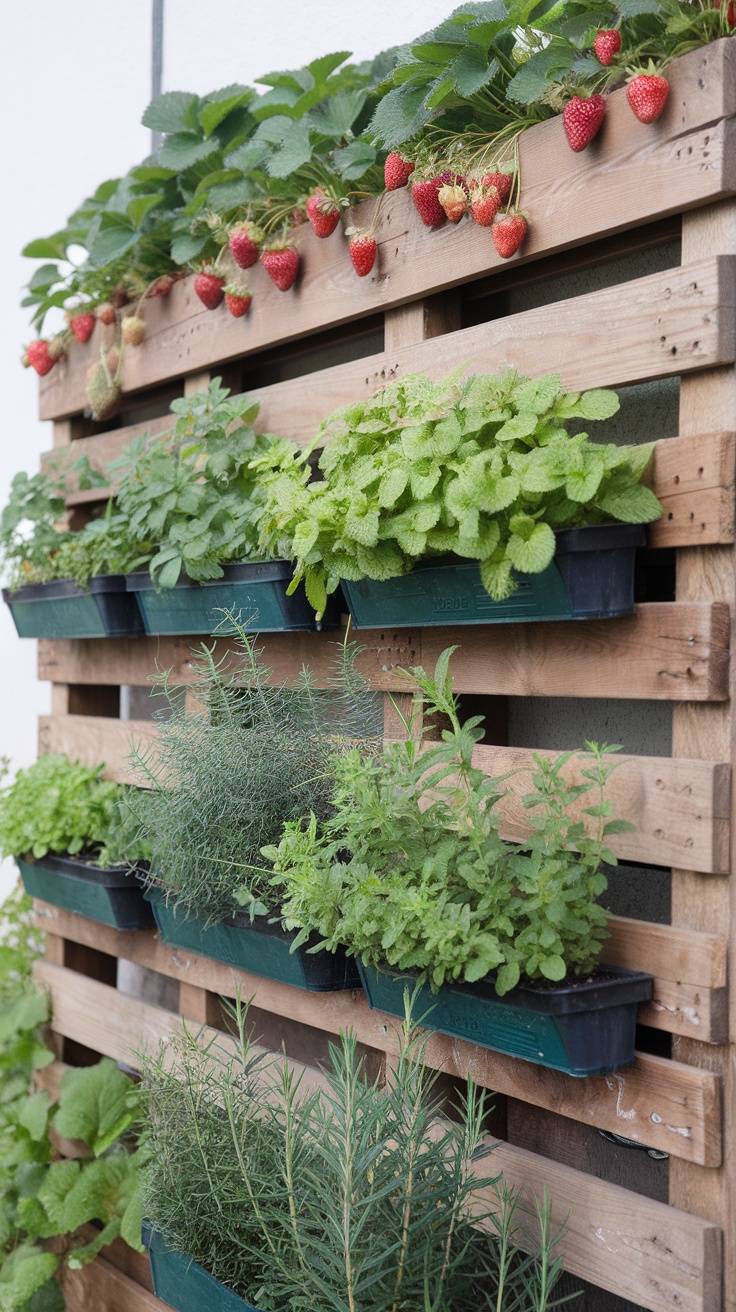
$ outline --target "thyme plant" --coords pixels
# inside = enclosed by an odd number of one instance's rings
[[[334,762],[355,738],[376,744],[382,729],[382,702],[369,689],[355,667],[356,647],[337,644],[328,689],[318,690],[306,666],[293,689],[274,681],[252,640],[231,613],[226,616],[239,634],[233,653],[218,663],[213,650],[203,644],[192,664],[191,697],[184,702],[167,674],[160,686],[166,700],[155,748],[133,754],[141,782],[149,786],[134,802],[142,836],[150,846],[153,879],[162,887],[175,907],[210,924],[225,919],[244,906],[252,917],[278,910],[278,899],[260,855],[262,846],[278,841],[285,823],[311,813],[326,820],[331,808]]]
[[[273,863],[285,927],[299,930],[295,948],[316,931],[323,939],[319,946],[333,951],[340,945],[372,964],[427,974],[433,989],[455,980],[474,982],[491,975],[500,996],[522,979],[557,981],[592,970],[606,935],[606,914],[596,900],[607,888],[600,862],[617,863],[606,842],[610,835],[633,828],[629,822],[611,818],[612,806],[604,788],[614,766],[603,758],[616,747],[587,743],[591,756],[578,785],[566,782],[561,771],[571,752],[551,761],[535,754],[531,793],[524,797],[533,833],[520,844],[502,839],[497,805],[504,794],[502,778],[489,778],[471,764],[474,745],[482,735],[480,716],[461,722],[448,666],[454,647],[441,654],[432,677],[419,668],[410,671],[420,699],[419,714],[443,717],[442,742],[426,744],[406,720],[406,740],[385,743],[382,755],[370,757],[355,746],[334,762],[336,784],[331,815],[289,822],[279,843],[264,849],[264,856]],[[571,809],[589,792],[595,799],[576,820]]]
[[[559,1273],[547,1199],[539,1206],[539,1244],[528,1254],[515,1248],[518,1196],[501,1177],[477,1165],[489,1151],[482,1131],[488,1096],[471,1085],[452,1122],[439,1117],[435,1087],[438,1076],[422,1064],[425,1041],[412,1034],[410,1005],[398,1056],[382,1085],[367,1078],[354,1035],[345,1033],[331,1049],[329,1066],[317,1089],[310,1089],[281,1059],[256,1047],[250,1038],[247,1008],[234,1005],[235,1040],[200,1038],[186,1031],[175,1042],[175,1053],[145,1062],[144,1097],[151,1154],[143,1191],[147,1215],[168,1243],[204,1266],[220,1281],[265,1312],[477,1312],[545,1312]],[[492,1201],[489,1206],[472,1194],[480,1187]]]

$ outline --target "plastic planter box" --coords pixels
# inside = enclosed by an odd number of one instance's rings
[[[133,872],[127,868],[102,868],[91,866],[76,858],[49,853],[37,860],[18,858],[17,863],[26,893],[56,906],[121,930],[151,929],[154,924],[153,913],[144,898],[143,890]]]
[[[248,631],[261,632],[307,630],[316,628],[314,611],[307,600],[302,585],[292,597],[286,595],[293,573],[293,564],[285,561],[225,565],[223,578],[196,583],[184,579],[173,588],[157,592],[147,570],[126,576],[128,590],[136,593],[146,632],[153,635],[178,634],[232,634],[236,629],[225,620],[224,611],[230,611]]]
[[[177,913],[161,889],[154,887],[147,890],[146,896],[151,903],[161,939],[164,944],[218,960],[228,965],[271,979],[311,991],[336,991],[361,987],[356,962],[340,950],[334,954],[326,951],[311,955],[306,949],[320,938],[316,935],[293,953],[289,950],[297,932],[287,933],[278,924],[269,924],[266,917],[259,917],[252,925],[248,915],[239,915],[235,919],[208,927],[198,918],[186,919],[182,913]]]
[[[3,588],[3,598],[10,609],[18,635],[22,638],[80,638],[137,636],[145,632],[135,596],[126,591],[125,575],[104,575],[91,579],[87,591],[70,580],[57,580],[47,583],[27,585],[13,591]]]
[[[579,1077],[610,1073],[633,1062],[637,1004],[652,997],[652,976],[605,965],[600,972],[606,977],[571,986],[537,988],[523,984],[499,999],[491,982],[460,983],[442,987],[433,995],[428,984],[420,987],[413,1010],[415,1018],[434,1030]],[[360,976],[371,1007],[404,1018],[404,990],[416,987],[416,976],[381,970],[358,961]]]
[[[179,1312],[259,1312],[254,1306],[235,1294],[186,1255],[168,1247],[161,1234],[144,1222],[142,1236],[148,1252],[154,1292],[158,1298]]]
[[[459,625],[602,618],[612,618],[630,613],[634,607],[634,569],[636,548],[646,544],[646,526],[616,524],[568,529],[556,532],[557,547],[554,560],[542,574],[521,576],[516,592],[504,602],[495,602],[482,586],[479,564],[452,557],[423,562],[407,575],[386,581],[342,582],[342,587],[355,627]]]

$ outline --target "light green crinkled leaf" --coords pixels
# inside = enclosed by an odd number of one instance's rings
[[[561,956],[554,954],[544,958],[541,958],[539,967],[542,974],[548,979],[555,981],[559,981],[565,978],[567,972],[567,968],[565,963]]]
[[[141,1241],[142,1224],[144,1217],[144,1208],[142,1195],[140,1188],[136,1188],[121,1218],[120,1233],[122,1238],[130,1247],[139,1252],[144,1252],[145,1248]]]
[[[327,594],[323,574],[321,570],[308,568],[305,573],[304,584],[307,598],[318,618],[323,614],[327,601]]]
[[[0,1312],[24,1312],[24,1306],[49,1280],[57,1269],[58,1259],[54,1254],[46,1253],[31,1245],[22,1245],[13,1252],[0,1268]]]
[[[596,499],[595,505],[607,514],[623,523],[647,523],[658,519],[662,512],[661,504],[653,492],[642,484],[638,484],[625,490],[608,492]]]
[[[526,539],[513,532],[505,549],[507,557],[515,568],[524,573],[540,573],[549,565],[554,556],[555,548],[555,536],[548,524],[536,524],[530,536]]]
[[[497,975],[496,992],[500,995],[507,993],[518,984],[520,977],[520,970],[519,963],[515,961],[506,963],[500,967]]]
[[[38,1143],[46,1134],[49,1110],[51,1105],[51,1096],[45,1091],[40,1091],[25,1098],[19,1117],[19,1122],[27,1131],[32,1139]]]
[[[355,513],[351,509],[345,517],[345,532],[353,538],[363,546],[374,546],[378,540],[379,526],[379,511],[375,508],[367,510],[364,514]]]
[[[507,441],[522,440],[535,432],[538,422],[538,416],[533,413],[525,414],[521,413],[511,418],[498,429],[496,436],[497,441]]]
[[[499,601],[506,600],[516,589],[510,561],[506,560],[496,561],[490,558],[480,563],[480,570],[481,580],[484,587],[494,600]]]
[[[605,469],[603,460],[592,459],[586,461],[581,471],[573,471],[568,474],[565,485],[566,494],[569,499],[576,502],[585,503],[591,500],[599,488]]]
[[[513,389],[511,398],[519,412],[528,412],[540,415],[547,411],[554,403],[560,393],[561,387],[561,382],[559,374],[550,374],[538,379],[529,379],[522,382]]]
[[[406,488],[410,472],[410,466],[399,466],[391,469],[382,477],[378,491],[378,501],[382,508],[389,509],[393,507]]]
[[[577,407],[579,415],[585,419],[604,420],[616,414],[621,407],[617,393],[609,389],[594,389],[582,394]]]
[[[8,1043],[15,1035],[32,1030],[46,1021],[49,1015],[49,1005],[47,995],[38,993],[28,993],[19,996],[4,1004],[0,1017],[0,1044]]]
[[[82,1140],[98,1156],[128,1129],[135,1119],[134,1097],[135,1087],[129,1077],[124,1074],[110,1058],[104,1058],[95,1066],[67,1071],[61,1082],[59,1109],[54,1119],[55,1130],[64,1137]]]

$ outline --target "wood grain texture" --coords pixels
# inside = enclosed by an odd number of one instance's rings
[[[433,1034],[427,1044],[425,1060],[430,1067],[512,1096],[594,1126],[610,1130],[705,1166],[717,1166],[721,1160],[720,1113],[720,1082],[717,1076],[647,1054],[637,1054],[635,1064],[611,1076],[577,1079],[440,1034]],[[174,1018],[168,1013],[66,969],[40,960],[33,969],[38,984],[50,991],[54,1031],[121,1061],[131,1061],[131,1052],[148,1051],[168,1036]],[[239,986],[256,1007],[338,1034],[341,1028],[352,1028],[361,1042],[390,1055],[397,1054],[397,1019],[370,1009],[362,992],[313,994],[176,950],[171,957],[185,982],[234,996]]]
[[[92,1264],[78,1271],[65,1270],[59,1280],[65,1293],[67,1312],[166,1312],[170,1307],[103,1258],[99,1256]]]
[[[733,51],[726,39],[684,57],[668,70],[671,88],[667,109],[657,123],[646,127],[633,120],[622,88],[608,98],[605,127],[591,147],[571,160],[559,118],[540,125],[523,134],[520,145],[525,207],[533,216],[529,239],[517,260],[526,262],[726,195],[734,186],[729,117],[732,112]],[[326,241],[317,240],[305,226],[294,235],[304,263],[297,289],[287,297],[277,291],[260,268],[254,269],[254,302],[247,320],[235,321],[224,311],[206,312],[192,292],[192,278],[177,284],[169,297],[146,303],[147,335],[143,349],[127,354],[124,381],[126,392],[321,330],[329,322],[337,324],[375,313],[504,267],[485,231],[468,222],[430,234],[422,227],[405,191],[387,196],[383,205],[377,266],[368,278],[358,280],[348,262],[340,230]],[[99,349],[98,329],[86,347],[75,345],[68,362],[57,366],[41,384],[41,418],[57,417],[83,409],[86,371]],[[368,219],[375,205],[371,200],[356,220]]]
[[[640,605],[631,616],[615,620],[455,627],[413,630],[357,630],[362,649],[357,665],[376,691],[405,692],[408,685],[401,671],[419,663],[431,669],[445,646],[459,645],[452,664],[455,690],[460,693],[544,696],[608,697],[676,701],[721,701],[728,695],[729,606],[723,603],[664,603]],[[173,684],[192,681],[191,659],[198,639],[148,637],[112,643],[104,639],[38,641],[38,678],[57,683],[146,685],[157,670],[170,670]],[[295,681],[304,663],[310,665],[318,686],[329,677],[340,632],[262,634],[258,642],[275,681]],[[227,655],[229,644],[221,641],[214,645],[218,657]]]

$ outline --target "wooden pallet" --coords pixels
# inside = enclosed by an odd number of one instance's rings
[[[424,370],[437,377],[459,364],[490,371],[508,363],[532,375],[557,369],[566,387],[625,386],[653,379],[680,378],[679,435],[658,442],[647,478],[665,506],[649,548],[676,552],[675,599],[644,604],[619,621],[361,632],[361,668],[376,690],[404,692],[401,667],[432,664],[443,647],[458,642],[453,675],[460,695],[496,698],[566,697],[671,703],[672,756],[629,755],[610,783],[614,806],[638,827],[616,839],[618,856],[636,865],[673,868],[671,925],[611,917],[608,960],[655,974],[654,998],[640,1010],[642,1042],[635,1064],[614,1077],[577,1080],[438,1034],[428,1046],[428,1062],[455,1079],[472,1078],[495,1091],[507,1126],[495,1162],[530,1193],[549,1186],[558,1220],[570,1215],[562,1250],[567,1271],[613,1296],[589,1295],[597,1312],[632,1305],[658,1312],[736,1311],[736,1156],[734,1152],[736,1015],[729,997],[727,963],[736,932],[730,871],[733,840],[734,668],[729,649],[736,584],[736,222],[734,142],[736,44],[723,40],[673,65],[669,110],[653,128],[635,122],[620,90],[611,97],[604,138],[579,155],[569,153],[558,121],[541,124],[521,139],[524,199],[535,223],[522,259],[501,265],[485,232],[470,224],[429,234],[418,225],[406,194],[389,196],[377,270],[369,279],[355,280],[338,237],[322,242],[300,229],[305,271],[300,291],[285,298],[263,278],[246,321],[203,311],[186,279],[148,309],[148,341],[126,357],[123,427],[103,432],[83,418],[84,382],[98,340],[77,349],[41,383],[41,417],[55,420],[52,458],[70,462],[83,453],[103,471],[134,434],[163,429],[169,397],[195,390],[216,373],[260,399],[262,426],[306,442],[328,410],[409,371]],[[194,1022],[217,1023],[216,995],[251,995],[268,1036],[302,1060],[319,1061],[327,1037],[349,1024],[381,1060],[395,1053],[395,1021],[369,1009],[362,994],[313,995],[162,946],[154,933],[120,933],[39,903],[36,915],[50,937],[37,977],[51,992],[60,1059],[80,1060],[90,1049],[124,1061],[168,1036],[179,1015],[125,996],[117,989],[117,960],[132,962],[179,983],[179,1012]],[[145,686],[156,668],[171,668],[174,683],[189,683],[192,642],[184,637],[40,642],[39,677],[53,683],[52,715],[40,719],[39,748],[106,764],[109,778],[128,779],[130,738],[153,739],[155,725],[117,719],[120,686]],[[504,312],[503,294],[674,238],[681,239],[680,265],[518,313]],[[70,1282],[70,1309],[158,1308],[135,1264],[122,1271],[113,1255]],[[277,678],[294,678],[305,660],[325,679],[335,634],[268,634],[261,644]],[[638,1153],[621,1154],[617,1180],[596,1155],[599,1129],[669,1153],[669,1200],[651,1198]],[[530,750],[508,745],[500,715],[476,760],[491,775],[529,762]],[[519,838],[527,824],[515,784],[503,810],[504,832]],[[320,367],[320,349],[348,341],[352,358]],[[100,495],[70,485],[69,503],[80,516]]]

